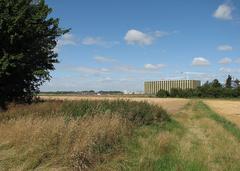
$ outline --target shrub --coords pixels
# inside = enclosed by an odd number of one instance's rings
[[[152,105],[146,102],[140,102],[124,100],[82,100],[78,101],[52,101],[22,106],[24,105],[18,105],[9,109],[7,112],[3,112],[0,116],[0,121],[6,121],[23,117],[28,116],[47,118],[51,117],[60,116],[64,116],[67,120],[76,119],[82,117],[99,115],[104,114],[116,114],[121,116],[138,125],[149,124],[155,122],[159,122],[170,119],[166,112],[160,107],[156,105]]]
[[[112,100],[114,101],[106,100],[94,100],[96,101],[88,100],[82,100],[80,101],[67,101],[63,102],[61,109],[65,116],[70,116],[75,118],[78,117],[82,117],[88,115],[94,116],[95,115],[103,113],[110,113],[110,114],[114,113],[119,115],[138,125],[149,124],[155,122],[160,122],[166,120],[170,119],[169,118],[165,110],[164,110],[160,107],[156,105],[150,105],[149,103],[145,102],[140,102],[125,100]]]
[[[195,89],[181,89],[175,88],[171,89],[169,96],[172,97],[179,97],[184,98],[195,97],[199,97],[206,98],[204,97],[211,98],[223,98],[227,97],[230,98],[235,97],[240,97],[240,87],[234,88],[233,88],[213,87],[208,85],[206,86],[199,87]],[[157,93],[157,97],[168,97],[163,94],[164,89],[163,91],[159,92],[159,96]]]
[[[181,89],[176,88],[172,88],[170,91],[170,96],[173,97],[180,97],[181,93]]]
[[[156,95],[158,97],[169,97],[170,95],[168,91],[164,90],[159,90]]]

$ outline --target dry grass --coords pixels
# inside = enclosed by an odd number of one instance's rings
[[[151,105],[144,102],[140,102],[120,100],[115,101],[83,100],[78,101],[49,101],[41,103],[37,103],[30,105],[12,105],[8,111],[1,113],[0,118],[0,170],[48,170],[52,169],[61,170],[105,170],[111,168],[113,171],[115,167],[106,166],[105,164],[113,160],[118,160],[125,149],[123,147],[123,141],[129,141],[134,130],[145,125],[160,124],[170,119],[165,110],[155,105]]]
[[[127,136],[130,132],[130,125],[123,119],[116,115],[100,115],[92,117],[88,117],[76,120],[65,121],[63,117],[58,117],[45,119],[41,118],[29,118],[29,117],[16,120],[12,120],[6,123],[0,124],[0,150],[0,157],[2,153],[6,156],[0,158],[0,167],[6,170],[10,169],[17,170],[29,170],[37,168],[42,168],[44,170],[58,166],[58,169],[68,169],[72,168],[78,170],[85,170],[93,167],[114,156],[112,152],[116,149],[122,136]],[[5,154],[7,149],[8,155]]]
[[[210,106],[213,110],[227,119],[234,123],[240,127],[240,101],[226,100],[204,100],[205,103]]]
[[[48,99],[55,100],[116,100],[123,99],[121,100],[139,101],[145,101],[151,103],[149,104],[154,104],[158,105],[162,107],[170,113],[175,113],[177,112],[185,106],[189,101],[189,99],[171,98],[155,98],[137,97],[123,97],[119,96],[113,97],[102,96],[104,97],[98,96],[73,96],[75,95],[63,96],[58,95],[56,96],[41,96],[42,99],[50,100]]]

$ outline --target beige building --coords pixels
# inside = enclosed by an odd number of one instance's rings
[[[162,80],[160,81],[150,81],[144,82],[144,93],[147,94],[155,94],[160,90],[165,90],[171,92],[169,91],[173,88],[188,89],[194,89],[200,86],[201,84],[202,83],[198,80]]]

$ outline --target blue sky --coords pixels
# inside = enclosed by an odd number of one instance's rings
[[[60,63],[56,65],[56,70],[51,73],[52,77],[51,81],[44,84],[41,88],[42,91],[71,90],[77,91],[86,90],[118,90],[143,91],[143,82],[147,80],[176,79],[198,79],[203,82],[217,78],[223,82],[229,73],[234,76],[240,78],[240,0],[234,0],[160,0],[70,0],[46,0],[47,4],[53,8],[52,16],[60,18],[60,25],[64,28],[71,28],[71,32],[59,39],[58,44],[55,50],[58,52]]]

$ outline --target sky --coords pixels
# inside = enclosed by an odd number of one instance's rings
[[[51,17],[59,18],[61,28],[71,28],[71,31],[58,39],[57,47],[54,49],[58,54],[59,63],[55,65],[56,70],[51,73],[52,79],[40,87],[41,91],[55,91],[112,90],[143,91],[144,87],[144,81],[159,80],[194,79],[201,80],[203,84],[207,80],[212,81],[215,77],[223,83],[229,73],[235,78],[240,78],[240,0],[234,0],[135,0],[46,0],[46,2],[53,10]]]

